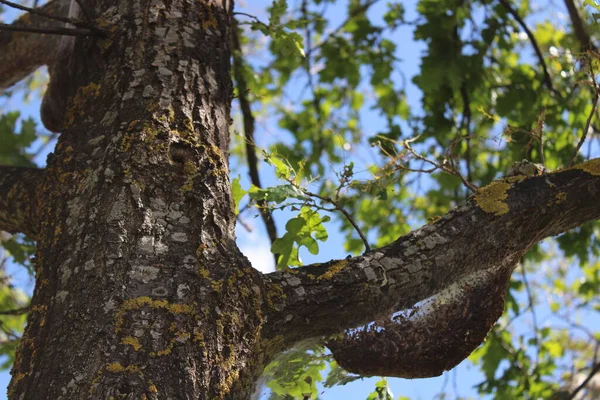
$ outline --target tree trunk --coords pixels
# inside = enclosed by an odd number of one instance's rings
[[[98,1],[93,8],[99,24],[111,32],[104,40],[78,39],[72,59],[74,74],[64,129],[36,195],[37,225],[32,230],[39,243],[36,258],[37,281],[28,323],[15,364],[8,396],[15,399],[151,398],[156,399],[247,398],[266,361],[258,357],[264,303],[257,274],[235,245],[233,208],[228,175],[229,116],[231,96],[229,41],[232,3],[175,1],[165,3],[143,0],[114,2]]]

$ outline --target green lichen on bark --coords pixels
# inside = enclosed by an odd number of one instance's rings
[[[507,199],[508,195],[507,191],[513,185],[503,181],[496,181],[478,190],[477,194],[475,196],[475,201],[480,208],[487,213],[495,214],[499,216],[509,213],[509,206],[503,201]]]

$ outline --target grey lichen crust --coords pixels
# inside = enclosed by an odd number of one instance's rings
[[[514,176],[527,176],[527,177],[543,175],[547,171],[543,164],[534,163],[525,159],[519,162],[515,162],[506,175],[509,177]]]

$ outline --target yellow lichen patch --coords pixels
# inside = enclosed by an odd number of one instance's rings
[[[210,275],[210,274],[207,268],[203,267],[199,267],[198,269],[199,275],[203,278],[208,279]]]
[[[57,243],[62,232],[62,228],[58,224],[55,228],[53,238],[53,244],[57,244]]]
[[[127,131],[130,132],[134,131],[140,123],[140,120],[134,120],[130,122],[127,127]]]
[[[183,194],[192,190],[194,186],[194,180],[198,174],[199,168],[197,164],[190,160],[186,160],[184,164],[184,171],[187,177],[184,185],[180,189],[180,193]]]
[[[435,216],[431,217],[427,219],[429,225],[430,224],[434,224],[441,219],[441,216]]]
[[[124,338],[123,338],[121,342],[121,344],[128,345],[132,346],[136,352],[142,348],[142,345],[140,344],[138,339],[132,336],[128,336]]]
[[[154,145],[156,141],[156,138],[158,134],[158,129],[154,127],[151,123],[147,122],[146,122],[143,127],[142,131],[140,133],[140,139],[144,142],[150,145]]]
[[[512,184],[504,181],[496,181],[478,190],[475,196],[475,201],[480,208],[487,213],[491,213],[497,215],[502,215],[509,212],[509,207],[504,201],[508,198],[507,190],[512,187]]]
[[[193,340],[194,342],[198,342],[202,344],[204,343],[204,333],[202,332],[194,332],[193,336]]]
[[[208,246],[204,244],[200,244],[196,249],[195,254],[198,259],[202,257],[204,251]]]
[[[556,194],[555,199],[555,204],[559,205],[560,204],[564,203],[567,199],[567,193],[564,192],[560,192]]]
[[[156,387],[150,379],[146,380],[142,371],[139,366],[133,365],[124,366],[118,362],[113,362],[100,369],[95,375],[90,385],[90,388],[88,392],[91,397],[98,387],[102,380],[105,372],[116,374],[120,373],[125,374],[134,374],[138,375],[141,379],[145,381],[149,391],[156,393],[157,389]]]
[[[115,331],[117,334],[121,329],[124,322],[124,317],[127,312],[130,311],[139,309],[145,306],[155,309],[163,309],[173,314],[195,314],[192,306],[185,304],[171,304],[166,300],[154,300],[147,296],[142,296],[137,298],[126,300],[121,306],[116,316]]]
[[[40,315],[40,326],[44,326],[46,322],[46,313],[48,309],[49,308],[45,305],[35,305],[31,307],[30,312],[31,313],[39,313]]]
[[[216,292],[220,292],[223,286],[223,281],[221,280],[213,280],[212,282],[211,280],[211,285],[214,291]]]
[[[31,373],[33,360],[36,355],[35,343],[33,339],[25,336],[25,333],[21,338],[18,351],[16,353],[13,368],[13,378],[9,385],[8,392],[9,395],[13,393],[17,384]],[[25,351],[29,351],[30,355],[25,362],[23,354]]]
[[[141,371],[140,370],[138,366],[132,365],[125,367],[121,364],[119,362],[116,362],[109,364],[106,366],[106,370],[113,373],[126,372],[136,373]]]
[[[210,6],[206,6],[205,10],[206,10],[205,14],[201,17],[201,27],[205,30],[209,28],[216,29],[217,27],[217,21],[212,10]]]
[[[78,88],[69,108],[66,113],[65,120],[65,125],[68,126],[72,125],[76,116],[82,114],[83,112],[81,105],[90,100],[98,96],[100,92],[100,85],[93,82],[85,86]]]
[[[505,181],[503,182],[513,183],[521,181],[528,178],[528,176],[524,175],[517,175],[515,176],[507,177],[501,180]]]
[[[173,105],[169,105],[166,110],[166,113],[164,113],[162,108],[158,113],[153,114],[153,118],[164,125],[168,126],[172,124],[174,122],[175,118],[175,112],[172,106]]]
[[[67,146],[64,150],[64,154],[62,158],[62,164],[66,164],[73,160],[73,147],[71,146]]]
[[[184,128],[189,132],[194,132],[194,127],[192,119],[185,117],[183,121]]]
[[[268,290],[266,294],[267,298],[267,304],[269,308],[274,308],[275,304],[279,304],[281,300],[286,298],[286,296],[282,288],[278,285],[270,285]]]
[[[346,267],[348,261],[344,260],[339,260],[330,266],[326,272],[318,277],[317,280],[318,281],[325,279],[330,279]]]
[[[135,135],[128,133],[129,134],[124,134],[121,140],[120,146],[119,147],[119,151],[122,152],[126,153],[130,151],[132,142],[134,138]]]
[[[583,170],[591,175],[600,176],[600,158],[596,158],[583,163],[576,166],[574,168]]]

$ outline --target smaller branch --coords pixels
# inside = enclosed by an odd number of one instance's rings
[[[4,311],[0,311],[0,315],[21,315],[26,313],[29,311],[29,307],[22,307],[22,308]]]
[[[39,28],[27,26],[18,26],[6,24],[0,24],[0,31],[6,31],[23,32],[43,34],[47,34],[69,36],[90,36],[97,35],[99,31],[96,29],[68,28],[55,27],[55,28],[47,27],[49,28]]]
[[[585,127],[583,131],[582,136],[579,141],[577,145],[571,160],[567,167],[570,167],[574,163],[581,148],[585,141],[587,137],[588,132],[590,128],[591,122],[596,110],[600,94],[599,91],[598,85],[595,79],[594,71],[591,71],[592,82],[594,89],[594,94],[592,102],[593,106],[591,111],[588,116]],[[590,66],[591,69],[591,63]]]
[[[234,12],[233,15],[237,15],[244,16],[251,19],[256,23],[264,26],[265,28],[270,29],[270,25],[262,21],[257,17],[253,15],[247,13],[241,12]],[[251,23],[245,22],[239,22],[236,20],[235,24],[240,25],[247,25]]]
[[[262,187],[258,170],[258,160],[256,154],[254,134],[255,128],[255,119],[252,112],[250,102],[247,96],[248,89],[246,80],[244,76],[241,44],[239,38],[239,28],[234,20],[232,35],[232,41],[234,53],[233,60],[233,67],[234,75],[238,88],[239,102],[242,113],[244,129],[244,139],[246,147],[246,154],[250,177],[253,185],[262,189]],[[257,207],[259,211],[266,228],[271,244],[278,238],[276,226],[272,214],[265,201],[259,201]],[[276,265],[279,257],[279,254],[273,254]]]
[[[252,232],[253,231],[253,227],[249,224],[242,218],[241,219],[241,214],[242,213],[238,214],[236,219],[239,224],[248,232]]]
[[[16,334],[10,329],[5,326],[4,322],[0,321],[0,330],[8,339],[12,340],[19,339],[19,336]]]
[[[403,146],[416,158],[432,165],[437,169],[440,169],[445,172],[458,177],[466,187],[475,193],[478,189],[478,187],[463,177],[461,173],[455,168],[453,164],[450,168],[444,164],[445,163],[440,164],[434,161],[430,160],[423,156],[419,154],[411,147],[410,143],[418,139],[418,136],[414,138],[408,139],[403,141]]]
[[[459,134],[462,129],[466,129],[466,145],[465,158],[467,173],[467,180],[472,183],[471,156],[471,126],[470,128],[472,112],[471,112],[469,95],[467,91],[466,85],[466,81],[463,81],[460,91],[463,103],[463,111],[462,115],[461,124],[459,128]]]
[[[321,196],[315,193],[310,192],[305,190],[303,190],[306,195],[316,198],[320,200],[328,203],[334,206],[335,210],[336,210],[342,213],[357,232],[359,235],[365,246],[365,252],[370,252],[371,248],[368,242],[366,237],[352,217],[349,213],[334,200],[328,197]]]
[[[585,387],[591,380],[594,376],[594,375],[600,371],[600,363],[596,363],[593,367],[588,375],[584,381],[571,393],[567,399],[568,400],[570,400],[575,399],[578,393],[585,388]]]
[[[507,0],[500,0],[500,4],[509,12],[525,32],[529,39],[540,62],[544,75],[544,81],[546,85],[553,93],[557,93],[554,88],[552,82],[551,78],[549,74],[548,69],[536,39],[533,34],[514,8],[510,4]]]
[[[98,28],[91,26],[87,23],[82,22],[78,20],[66,17],[51,15],[37,9],[24,6],[12,2],[7,0],[0,0],[0,4],[4,4],[12,8],[18,9],[33,14],[39,15],[45,18],[56,20],[61,22],[68,23],[81,28],[87,28],[91,30],[95,30]]]

